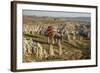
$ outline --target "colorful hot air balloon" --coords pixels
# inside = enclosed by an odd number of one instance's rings
[[[49,38],[50,37],[54,37],[57,32],[57,28],[52,26],[48,26],[47,33]]]

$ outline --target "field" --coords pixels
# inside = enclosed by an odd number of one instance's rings
[[[23,29],[23,62],[37,62],[52,61],[56,61],[73,60],[79,60],[90,59],[91,57],[90,36],[90,22],[84,20],[84,18],[80,20],[78,18],[74,19],[68,18],[61,18],[45,17],[29,16],[23,16],[23,24],[24,28]],[[49,31],[47,31],[49,26],[53,28],[52,29],[49,34]],[[58,31],[53,31],[56,30]],[[57,28],[54,28],[55,27]]]

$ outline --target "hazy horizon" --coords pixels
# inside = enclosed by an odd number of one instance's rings
[[[56,11],[46,11],[32,10],[23,10],[23,15],[28,16],[42,16],[47,17],[45,16],[52,17],[91,17],[91,13],[87,13],[79,12],[70,12],[58,11],[60,12]]]

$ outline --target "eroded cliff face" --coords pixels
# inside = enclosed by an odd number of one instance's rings
[[[87,20],[86,21],[84,17],[79,19],[80,18],[62,18],[46,17],[29,16],[23,16],[23,39],[24,37],[23,42],[24,46],[23,51],[24,49],[23,58],[23,62],[28,62],[41,61],[64,60],[73,60],[86,59],[90,59],[91,55],[90,50],[91,52],[90,45],[90,37],[91,30],[90,32],[91,27],[91,23]],[[49,26],[51,26],[56,27],[57,31],[53,38],[48,38],[47,30]],[[54,43],[49,43],[49,41],[52,41],[53,39]],[[51,55],[49,54],[54,53]],[[59,33],[59,37],[58,35]]]

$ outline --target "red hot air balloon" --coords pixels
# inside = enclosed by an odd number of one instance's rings
[[[57,32],[57,28],[52,26],[48,26],[47,33],[49,38],[50,37],[54,37]]]

